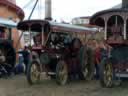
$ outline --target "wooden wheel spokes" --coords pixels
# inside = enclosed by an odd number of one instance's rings
[[[111,86],[113,78],[113,73],[111,64],[106,64],[104,72],[104,79],[105,85],[109,87],[110,86]]]
[[[62,66],[63,68],[62,67],[59,73],[59,76],[61,80],[65,80],[66,77],[67,79],[67,71],[66,67]]]
[[[61,82],[62,80],[62,85],[64,85],[66,81],[67,77],[67,70],[66,66],[63,65],[61,68],[60,72],[59,73],[59,78]]]
[[[61,85],[65,85],[67,83],[68,75],[68,71],[67,66],[64,61],[60,61],[57,65],[56,71],[56,75],[58,83]]]
[[[30,85],[39,83],[41,79],[40,76],[41,78],[40,64],[36,61],[31,61],[33,62],[29,63],[27,70],[27,75],[26,73],[27,79],[27,80]]]
[[[40,74],[39,70],[36,64],[32,64],[31,69],[31,78],[33,82],[37,82],[39,80]]]

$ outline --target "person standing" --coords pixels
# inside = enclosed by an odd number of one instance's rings
[[[30,58],[30,54],[29,49],[26,45],[23,50],[20,52],[23,56],[23,61],[25,65],[25,75],[27,71],[27,67],[29,63]]]
[[[20,74],[24,72],[25,72],[24,61],[22,53],[21,54],[22,49],[19,49],[18,54],[18,65],[17,63],[14,69],[14,73],[16,74]]]
[[[95,75],[96,79],[99,79],[99,65],[101,61],[101,48],[99,43],[101,42],[99,41],[97,41],[95,45],[95,73],[96,71]]]

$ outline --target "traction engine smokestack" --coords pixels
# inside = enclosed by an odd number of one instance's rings
[[[45,20],[52,20],[52,10],[51,12],[52,8],[52,4],[51,0],[45,0]]]
[[[122,8],[128,8],[128,0],[122,0]]]

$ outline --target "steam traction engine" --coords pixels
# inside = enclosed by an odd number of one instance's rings
[[[81,79],[85,79],[90,78],[93,76],[93,69],[91,69],[94,64],[91,59],[92,59],[92,56],[91,49],[87,48],[85,44],[83,43],[82,42],[82,38],[85,38],[87,34],[94,34],[98,31],[97,30],[89,28],[71,25],[69,24],[62,24],[50,21],[42,20],[25,20],[27,21],[23,21],[18,24],[18,29],[22,30],[24,31],[29,30],[30,34],[31,54],[32,59],[31,57],[30,63],[27,70],[27,79],[29,84],[33,84],[38,82],[40,79],[40,77],[44,77],[41,75],[50,76],[51,78],[55,78],[58,84],[62,85],[66,84],[68,80],[70,80],[71,77],[77,76]],[[81,38],[78,36],[82,36]],[[87,50],[89,49],[90,51]],[[33,44],[32,42],[33,40]]]
[[[100,26],[104,28],[104,39],[107,45],[111,46],[111,50],[109,54],[108,53],[104,56],[103,56],[100,65],[99,63],[100,71],[100,79],[101,85],[105,86],[106,87],[112,87],[113,85],[120,84],[121,82],[121,77],[128,77],[128,10],[126,9],[108,9],[110,10],[106,10],[99,12],[98,12],[92,16],[91,20],[91,24],[94,24]]]
[[[0,27],[0,76],[10,75],[14,67],[16,60],[16,56],[15,49],[13,47],[13,41],[11,35],[11,25],[9,26],[10,28],[4,27],[6,26],[2,25]]]

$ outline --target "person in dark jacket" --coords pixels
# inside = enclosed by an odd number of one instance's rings
[[[19,52],[23,55],[23,59],[25,66],[25,74],[27,71],[27,67],[29,63],[30,58],[30,54],[29,49],[27,46],[25,46],[23,51]]]

